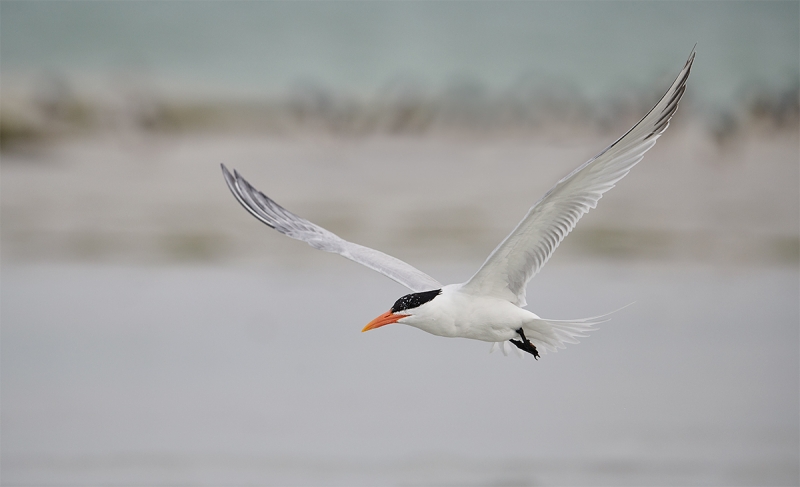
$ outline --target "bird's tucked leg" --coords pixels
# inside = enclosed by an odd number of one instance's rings
[[[536,360],[539,358],[539,354],[535,346],[525,337],[524,330],[521,328],[515,331],[519,334],[523,341],[512,339],[508,340],[518,348],[533,355]]]

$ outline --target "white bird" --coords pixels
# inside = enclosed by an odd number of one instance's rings
[[[344,240],[331,232],[290,212],[253,187],[235,171],[233,175],[222,164],[222,171],[228,186],[241,205],[263,223],[288,236],[306,242],[314,248],[339,254],[385,275],[410,289],[412,293],[399,298],[390,309],[370,322],[362,331],[367,331],[394,323],[406,324],[438,336],[466,338],[491,342],[493,351],[499,346],[505,354],[507,342],[539,359],[539,351],[556,351],[567,343],[575,343],[606,316],[574,320],[543,319],[522,307],[526,305],[526,285],[539,271],[582,216],[597,205],[598,200],[635,166],[666,129],[682,97],[695,55],[694,48],[684,67],[667,92],[647,115],[613,144],[563,178],[538,201],[516,227],[492,252],[479,270],[465,283],[445,285],[410,265],[385,253]]]

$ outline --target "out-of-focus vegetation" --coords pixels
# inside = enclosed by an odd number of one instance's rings
[[[183,99],[158,94],[155,90],[140,90],[108,96],[100,96],[78,90],[75,83],[60,79],[56,81],[32,83],[33,89],[5,92],[0,100],[0,148],[4,150],[53,138],[112,130],[133,130],[157,133],[216,132],[274,133],[315,132],[353,136],[373,134],[423,134],[433,132],[531,132],[561,124],[577,127],[586,127],[606,132],[629,127],[650,108],[661,92],[628,93],[593,104],[567,85],[544,89],[522,83],[501,93],[492,93],[476,81],[460,80],[437,92],[426,91],[414,83],[394,83],[370,98],[337,93],[315,84],[299,84],[283,97],[257,100]],[[757,86],[742,94],[740,105],[721,110],[713,110],[694,104],[689,92],[682,111],[691,111],[703,121],[710,134],[722,144],[744,129],[796,130],[800,121],[799,80],[779,89]]]

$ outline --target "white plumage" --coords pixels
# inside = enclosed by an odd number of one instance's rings
[[[306,242],[314,248],[339,254],[379,272],[409,288],[413,293],[400,299],[391,309],[368,324],[364,331],[393,323],[407,324],[439,336],[467,338],[492,342],[492,351],[499,347],[506,354],[507,341],[514,345],[511,349],[527,351],[538,357],[537,351],[555,351],[568,343],[575,343],[608,315],[569,321],[544,319],[521,307],[526,305],[526,284],[542,268],[563,239],[569,234],[583,215],[596,206],[600,198],[636,165],[666,129],[682,97],[695,55],[692,49],[689,59],[668,91],[646,116],[617,141],[562,179],[535,204],[512,232],[502,241],[467,283],[442,286],[439,282],[409,264],[379,251],[350,242],[288,211],[252,186],[236,172],[232,174],[222,165],[223,174],[230,189],[241,205],[262,222],[288,236]]]

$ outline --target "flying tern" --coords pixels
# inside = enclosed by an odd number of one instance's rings
[[[394,323],[406,324],[438,336],[468,338],[492,343],[491,351],[499,347],[506,354],[506,343],[514,344],[512,349],[529,353],[538,359],[540,351],[556,351],[567,343],[575,343],[608,315],[576,320],[543,319],[526,309],[526,285],[542,268],[560,243],[572,230],[580,218],[597,204],[600,198],[631,170],[667,128],[683,94],[695,55],[694,48],[681,72],[663,97],[636,125],[607,148],[563,178],[536,203],[511,233],[497,246],[477,272],[465,283],[444,285],[411,265],[382,252],[347,241],[327,230],[290,212],[255,188],[236,171],[232,174],[222,165],[225,181],[238,202],[257,219],[285,235],[305,242],[317,249],[339,254],[385,275],[410,289],[412,293],[400,297],[389,310],[368,323],[362,332]]]

